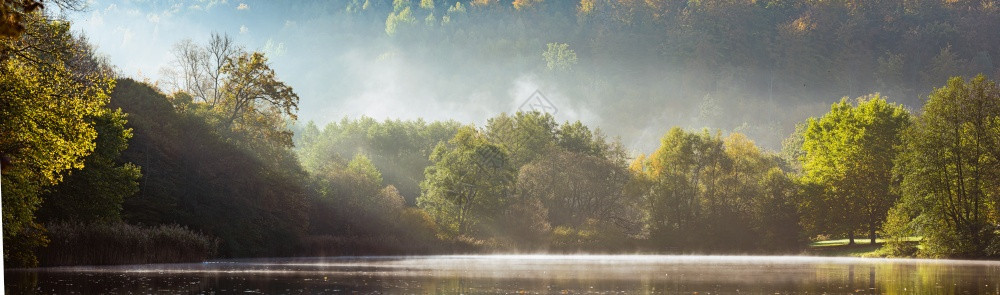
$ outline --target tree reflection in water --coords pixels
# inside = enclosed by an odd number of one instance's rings
[[[5,273],[5,289],[9,294],[120,293],[220,293],[241,292],[327,294],[355,291],[365,293],[464,293],[468,294],[517,293],[684,293],[794,293],[971,294],[1000,294],[1000,262],[939,260],[879,259],[753,256],[540,255],[490,255],[484,256],[353,257],[237,260],[192,264],[179,264],[10,270]]]

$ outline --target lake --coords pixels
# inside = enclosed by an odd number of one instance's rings
[[[830,293],[979,294],[1000,294],[1000,262],[978,261],[785,256],[564,255],[451,255],[445,256],[297,258],[229,260],[200,263],[28,269],[5,271],[6,294],[72,294],[76,293],[107,294],[147,293],[168,294],[330,294],[350,292],[367,293],[452,293],[475,294],[517,293],[538,294],[642,294]]]

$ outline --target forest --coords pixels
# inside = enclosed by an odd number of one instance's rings
[[[179,42],[171,50],[172,62],[158,81],[122,74],[83,36],[36,1],[5,1],[0,28],[0,142],[4,264],[11,267],[201,261],[214,258],[462,253],[644,253],[801,254],[811,241],[834,238],[885,240],[877,255],[891,257],[1000,258],[1000,89],[991,56],[1000,56],[1000,12],[992,1],[629,0],[393,1],[352,0],[341,3],[339,15],[363,29],[355,33],[405,48],[404,58],[439,62],[436,69],[481,64],[480,70],[439,71],[436,87],[470,79],[488,91],[507,91],[493,74],[538,68],[543,81],[582,101],[627,101],[601,110],[615,116],[648,116],[646,109],[687,109],[687,117],[667,121],[651,117],[624,119],[607,129],[537,111],[497,112],[478,125],[464,121],[355,117],[319,124],[297,118],[303,98],[282,77],[266,52],[246,48],[224,33]],[[622,141],[648,129],[657,136],[640,144]]]

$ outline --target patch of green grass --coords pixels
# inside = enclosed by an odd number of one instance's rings
[[[836,256],[859,257],[884,257],[885,255],[879,251],[887,240],[883,239],[876,239],[876,244],[871,244],[870,239],[855,239],[855,244],[849,245],[849,239],[838,239],[836,240],[828,240],[812,242],[806,251],[807,254],[821,256]],[[904,241],[915,243],[919,241],[921,237],[907,237]]]

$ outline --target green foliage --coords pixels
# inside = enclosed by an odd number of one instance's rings
[[[801,230],[794,222],[799,218],[793,201],[797,192],[795,185],[781,171],[776,156],[763,152],[751,141],[736,132],[723,139],[720,135],[710,135],[707,130],[700,133],[691,133],[674,127],[662,138],[660,147],[647,158],[641,156],[631,168],[637,177],[629,191],[642,197],[646,229],[652,249],[673,251],[684,250],[732,251],[739,250],[776,251],[792,251],[802,246]],[[776,237],[784,240],[777,242],[761,240],[760,237]]]
[[[448,8],[448,12],[449,14],[454,13],[462,13],[466,12],[466,8],[462,5],[460,1],[456,1],[454,5]]]
[[[368,117],[353,121],[345,120],[328,125],[321,131],[311,122],[304,127],[297,139],[298,152],[311,177],[311,190],[315,193],[309,200],[309,237],[305,240],[304,251],[313,255],[392,253],[425,253],[440,246],[441,242],[436,239],[437,227],[426,213],[418,209],[406,207],[405,194],[412,200],[419,194],[418,182],[423,178],[422,171],[429,164],[428,157],[433,146],[440,140],[451,136],[456,128],[447,123],[435,123],[391,121],[376,122]],[[398,190],[398,185],[411,189],[408,194]],[[386,169],[384,175],[380,167]]]
[[[883,225],[882,230],[887,240],[881,251],[886,255],[893,257],[912,257],[917,253],[918,249],[915,244],[909,241],[908,238],[916,234],[913,219],[916,212],[911,212],[915,209],[912,205],[908,205],[906,198],[889,210],[886,221]]]
[[[32,248],[46,244],[42,229],[34,223],[34,213],[43,201],[40,194],[46,187],[60,183],[69,170],[83,168],[85,157],[94,151],[97,132],[90,119],[99,116],[103,111],[114,82],[104,67],[93,59],[91,48],[82,40],[74,37],[70,32],[69,23],[49,20],[38,14],[23,15],[25,30],[19,39],[3,38],[0,42],[0,126],[0,154],[10,160],[10,166],[3,170],[3,237],[8,247],[4,247],[4,258],[11,266],[30,266],[35,262],[31,254]]]
[[[509,151],[514,167],[520,167],[546,153],[555,146],[558,126],[551,114],[538,112],[517,112],[513,116],[503,113],[495,117],[488,119],[483,134],[489,142],[500,146]],[[572,134],[567,134],[566,144],[570,145],[573,140],[569,138]]]
[[[306,174],[295,162],[282,162],[291,156],[264,161],[254,153],[246,150],[216,133],[213,125],[197,114],[176,112],[167,97],[149,86],[127,79],[118,81],[110,103],[129,114],[128,127],[133,129],[134,136],[122,158],[143,167],[143,176],[139,183],[139,193],[125,200],[123,218],[130,223],[153,224],[179,224],[222,239],[219,250],[220,255],[236,257],[286,255],[294,252],[307,227]]]
[[[368,182],[378,185],[381,185],[383,180],[381,174],[368,158],[368,157],[362,154],[358,154],[347,164],[347,172],[358,175],[363,178]]]
[[[435,6],[434,0],[420,0],[420,6],[422,9],[429,10],[433,10]]]
[[[906,110],[877,96],[834,104],[828,114],[798,126],[779,154],[767,153],[743,135],[670,130],[650,156],[639,155],[628,168],[625,148],[579,122],[557,124],[551,115],[536,112],[493,116],[481,130],[454,122],[343,120],[320,128],[311,122],[292,134],[299,99],[291,87],[279,80],[264,54],[246,51],[217,34],[203,47],[184,41],[175,48],[184,82],[169,97],[132,80],[120,80],[111,102],[129,114],[104,108],[113,85],[109,71],[85,42],[70,35],[68,23],[48,20],[24,7],[7,5],[0,34],[1,153],[12,162],[3,172],[4,259],[13,265],[34,265],[33,251],[48,242],[45,228],[35,222],[36,209],[41,220],[126,221],[157,225],[180,224],[218,237],[222,256],[372,254],[419,253],[477,248],[621,251],[641,244],[651,251],[794,252],[804,245],[804,233],[854,234],[865,229],[873,239],[878,228],[887,238],[883,255],[912,255],[917,251],[909,237],[922,236],[920,256],[980,257],[1000,254],[999,215],[1000,90],[982,76],[967,83],[957,78],[933,92],[913,127]],[[882,91],[914,105],[931,86],[955,75],[997,72],[990,57],[999,55],[1000,42],[989,29],[999,24],[993,6],[957,1],[852,2],[848,1],[489,1],[459,2],[367,1],[348,4],[352,23],[370,22],[392,42],[405,43],[414,58],[453,56],[455,64],[483,64],[477,85],[508,85],[508,75],[539,64],[538,49],[545,45],[541,58],[552,73],[539,82],[556,86],[587,84],[583,87],[560,87],[583,102],[608,96],[642,103],[611,105],[598,112],[640,117],[648,106],[688,110],[698,122],[749,132],[787,128],[798,111],[776,114],[770,111],[785,103],[808,103],[832,94]],[[153,229],[116,224],[51,223],[52,247],[42,258],[45,263],[81,263],[57,253],[85,244],[87,264],[117,262],[92,250],[116,243],[127,246],[127,261],[137,261],[160,238],[182,250],[157,252],[156,259],[200,260],[212,255],[209,237],[176,227]],[[421,43],[454,45],[457,50],[419,50]],[[570,32],[551,44],[553,32]],[[766,121],[752,118],[768,110]]]
[[[908,232],[896,228],[904,227],[923,237],[921,255],[928,256],[973,257],[996,256],[997,230],[1000,186],[1000,116],[1000,90],[995,83],[980,75],[967,82],[958,77],[950,79],[946,86],[935,90],[929,97],[926,105],[905,136],[905,152],[900,156],[897,172],[902,178],[903,199],[887,231],[904,234]]]
[[[591,251],[608,252],[613,253],[637,249],[634,237],[622,233],[615,225],[589,220],[578,227],[558,226],[553,229],[551,240],[551,247],[555,250],[573,253],[583,251]]]
[[[279,80],[262,52],[240,54],[228,60],[221,72],[228,76],[222,82],[223,102],[216,106],[216,110],[222,117],[221,125],[246,138],[250,138],[249,142],[276,146],[273,148],[287,148],[292,146],[292,133],[284,128],[285,121],[295,121],[299,98],[292,88]]]
[[[576,52],[569,48],[569,45],[565,43],[548,43],[545,50],[542,55],[546,62],[546,65],[549,70],[566,71],[570,70],[578,61]]]
[[[752,210],[758,214],[758,232],[763,235],[754,243],[763,251],[789,252],[799,249],[805,239],[803,228],[800,223],[801,218],[798,211],[799,186],[789,176],[776,167],[771,167],[760,181],[763,194],[759,196],[760,200],[753,202],[755,206]]]
[[[246,51],[225,35],[214,34],[204,46],[183,40],[174,47],[175,67],[165,69],[167,84],[176,92],[169,98],[131,81],[130,88],[117,96],[115,101],[132,114],[137,136],[133,147],[126,151],[125,157],[143,166],[148,174],[142,181],[138,195],[126,202],[126,220],[153,224],[174,223],[190,226],[222,238],[221,253],[228,256],[278,255],[296,252],[297,242],[306,234],[308,223],[308,177],[292,150],[293,134],[289,127],[297,118],[299,97],[292,88],[280,80],[263,53]]]
[[[617,142],[609,142],[599,130],[592,131],[586,126],[579,121],[571,123],[567,122],[560,125],[556,131],[556,144],[561,148],[567,151],[608,158],[615,161],[623,162],[627,156],[624,151],[624,148]]]
[[[894,160],[899,152],[903,137],[902,133],[910,124],[910,115],[902,106],[889,103],[879,96],[874,96],[859,98],[856,106],[850,103],[846,98],[832,105],[830,112],[818,119],[810,119],[803,137],[801,161],[803,169],[803,182],[816,184],[823,190],[820,194],[803,196],[811,200],[805,204],[806,219],[817,225],[816,233],[847,234],[853,240],[854,232],[866,228],[872,241],[885,218],[887,213],[899,197],[894,187],[898,181],[893,175]]]
[[[385,27],[385,31],[387,35],[391,36],[395,35],[402,25],[408,25],[416,23],[416,18],[412,14],[411,9],[408,3],[402,8],[396,5],[397,8],[386,18]],[[397,1],[397,3],[401,1]]]
[[[539,201],[544,211],[544,222],[556,227],[580,228],[589,223],[602,229],[612,230],[622,236],[632,235],[637,236],[641,229],[641,213],[638,199],[625,193],[625,187],[632,177],[624,163],[598,155],[594,155],[564,150],[556,150],[520,168],[516,185],[519,198]],[[544,229],[548,225],[541,224],[535,228]]]
[[[419,241],[440,234],[450,239],[433,244],[468,241],[508,249],[538,249],[547,246],[550,240],[550,220],[566,221],[555,216],[579,215],[568,225],[583,226],[585,219],[592,218],[593,227],[611,231],[599,234],[635,237],[640,228],[639,211],[635,201],[623,199],[622,187],[630,176],[625,166],[625,153],[619,142],[609,143],[600,133],[591,131],[579,122],[557,125],[551,116],[539,113],[521,113],[491,118],[482,133],[473,131],[475,146],[459,145],[456,151],[446,152],[454,143],[459,125],[453,122],[433,123],[394,121],[377,122],[369,118],[346,120],[328,125],[321,132],[313,123],[302,127],[296,140],[300,157],[313,179],[313,187],[318,194],[310,209],[310,248],[323,249],[318,241],[341,244],[341,237],[355,236],[363,240],[384,235],[409,234]],[[499,167],[512,165],[504,169],[511,179],[500,181],[509,188],[502,201],[482,205],[491,209],[472,210],[476,205],[468,205],[466,216],[477,225],[466,225],[468,236],[458,237],[457,217],[462,210],[453,204],[467,199],[458,195],[468,192],[468,196],[494,192],[490,183],[482,182],[478,177],[495,178],[489,167]],[[423,173],[413,174],[413,170],[423,172],[426,166],[446,165],[449,174],[442,172],[425,175],[435,177],[436,199],[424,193],[425,206],[407,209],[394,194],[395,188],[406,185],[409,180],[423,180],[425,189],[430,182]],[[509,148],[522,151],[523,173],[514,185],[515,163],[503,164],[505,158],[495,153]],[[559,165],[571,165],[573,173],[552,184],[547,183],[549,176],[567,171]],[[422,222],[390,217],[400,215],[400,211],[420,213]],[[547,206],[576,211],[551,213]],[[437,143],[452,139],[452,144],[436,149]],[[380,174],[389,186],[379,190]],[[443,175],[472,180],[468,182],[454,181]],[[463,158],[462,151],[473,160],[454,160]],[[329,248],[316,253],[334,253]],[[402,188],[398,194],[407,195]]]
[[[119,110],[107,111],[92,120],[98,133],[95,151],[84,159],[84,169],[74,171],[65,177],[63,182],[51,188],[43,195],[45,202],[38,214],[43,220],[69,220],[81,222],[106,221],[120,221],[123,201],[138,191],[137,180],[141,177],[140,168],[132,163],[120,163],[120,155],[128,147],[128,141],[132,136],[132,129],[125,127],[126,115]]]
[[[417,200],[417,205],[429,214],[448,236],[454,237],[466,235],[481,237],[488,234],[487,230],[499,215],[499,211],[506,206],[511,193],[515,172],[513,164],[506,151],[501,147],[488,142],[483,135],[470,127],[463,127],[447,144],[441,143],[435,149],[430,158],[434,164],[425,170],[425,179],[421,184],[422,194]]]
[[[322,171],[342,169],[347,166],[347,161],[359,154],[364,154],[381,174],[385,184],[392,185],[397,188],[408,204],[414,204],[416,198],[420,193],[419,183],[423,178],[424,169],[431,164],[429,160],[430,155],[436,145],[453,137],[460,125],[453,121],[427,123],[421,120],[413,121],[389,120],[379,122],[367,117],[363,117],[355,120],[344,119],[339,122],[330,123],[321,130],[310,122],[297,135],[296,143],[298,157],[307,171],[312,174],[327,173]]]
[[[175,44],[173,67],[163,68],[165,83],[174,92],[171,101],[178,111],[202,117],[227,139],[271,163],[290,162],[288,148],[292,147],[292,133],[286,125],[296,120],[299,98],[292,88],[280,80],[264,54],[260,52],[248,52],[233,42],[228,35],[212,34],[208,43],[202,46],[187,40]],[[270,161],[276,157],[280,160]]]
[[[800,159],[806,155],[802,148],[804,141],[804,134],[806,131],[808,125],[804,123],[796,124],[795,129],[787,138],[782,141],[782,147],[780,151],[780,155],[784,162],[790,166],[789,169],[796,173],[801,173],[802,171],[801,160]]]
[[[701,223],[700,216],[702,212],[702,198],[706,199],[699,186],[699,176],[706,173],[708,169],[715,170],[722,166],[721,161],[728,160],[723,157],[721,138],[709,136],[707,130],[700,134],[688,133],[678,128],[673,128],[662,138],[660,147],[643,163],[648,189],[644,189],[646,205],[646,222],[651,239],[654,243],[676,247],[695,244],[695,233],[704,228],[693,228]],[[695,158],[695,153],[702,155]],[[711,172],[711,176],[718,175]],[[712,185],[705,188],[714,188]]]
[[[314,200],[314,216],[325,219],[316,221],[311,226],[311,233],[322,233],[327,234],[341,232],[341,227],[346,227],[346,232],[361,231],[372,231],[387,224],[378,222],[390,216],[384,214],[398,214],[398,210],[402,210],[403,200],[394,186],[383,187],[381,174],[368,158],[362,154],[358,154],[345,166],[329,166],[323,170],[313,172],[313,188],[319,200]],[[344,220],[332,219],[324,215],[335,214]]]

